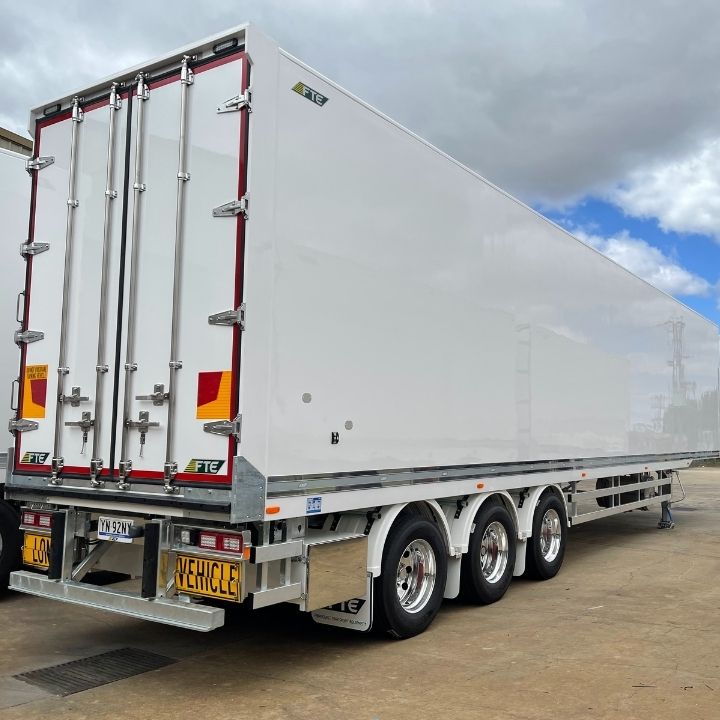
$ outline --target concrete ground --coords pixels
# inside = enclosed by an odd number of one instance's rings
[[[151,719],[195,717],[210,720],[249,718],[390,720],[396,718],[643,718],[683,720],[720,718],[720,469],[697,469],[683,473],[689,499],[674,510],[677,527],[671,531],[656,531],[656,511],[625,514],[573,528],[563,569],[556,578],[543,584],[516,579],[500,604],[481,608],[447,601],[433,625],[423,636],[400,642],[315,626],[289,607],[232,615],[229,626],[206,636],[12,593],[0,598],[0,719]],[[15,674],[121,647],[143,648],[179,659],[176,665],[63,698],[52,696],[11,677]]]

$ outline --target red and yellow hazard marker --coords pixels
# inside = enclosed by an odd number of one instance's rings
[[[214,419],[230,419],[231,409],[231,397],[232,371],[222,371],[202,372],[198,373],[197,412],[196,418],[205,420]]]
[[[48,365],[27,365],[25,369],[24,380],[22,409],[21,414],[21,418],[40,419],[45,418],[46,414],[47,385],[48,373]]]

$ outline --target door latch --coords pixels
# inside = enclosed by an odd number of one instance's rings
[[[78,421],[66,421],[64,426],[71,427],[79,427],[82,431],[82,444],[80,454],[84,456],[87,443],[89,431],[94,425],[94,420],[92,419],[91,412],[87,411],[82,413],[82,419]],[[78,390],[79,392],[79,388],[73,388],[73,391]]]
[[[158,406],[162,406],[165,400],[169,399],[169,393],[165,391],[164,384],[155,384],[153,393],[145,395],[136,395],[134,399],[144,401],[152,401],[153,405]]]
[[[74,386],[70,395],[66,395],[62,394],[58,396],[58,403],[69,403],[73,407],[79,407],[81,402],[87,402],[90,398],[87,396],[81,396],[80,394],[81,390],[80,387]]]
[[[144,447],[146,439],[146,435],[150,428],[155,427],[159,427],[160,423],[156,421],[149,421],[149,411],[139,411],[139,419],[135,421],[131,420],[127,420],[125,424],[128,429],[137,429],[140,434],[140,443],[139,456],[144,458]]]

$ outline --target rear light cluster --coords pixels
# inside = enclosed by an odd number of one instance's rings
[[[37,512],[33,511],[23,511],[21,521],[22,525],[36,527],[44,529],[50,529],[52,524],[52,514],[50,513]]]
[[[242,554],[244,549],[244,543],[242,535],[207,531],[196,531],[185,529],[181,531],[180,538],[182,543],[188,545],[193,545],[206,550],[217,551]]]

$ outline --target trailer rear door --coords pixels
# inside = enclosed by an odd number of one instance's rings
[[[248,117],[245,95],[249,82],[249,63],[242,52],[198,63],[187,57],[178,68],[138,78],[89,103],[76,98],[73,108],[36,122],[36,156],[49,159],[34,169],[24,311],[17,340],[23,354],[18,418],[38,428],[17,433],[15,468],[24,473],[99,480],[164,480],[169,483],[230,483],[234,455],[242,313],[242,268]]]

